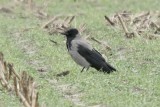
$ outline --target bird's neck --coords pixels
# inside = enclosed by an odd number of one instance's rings
[[[71,43],[74,38],[67,38],[66,45],[68,50],[70,50],[72,45]]]
[[[67,37],[67,40],[66,45],[68,50],[70,50],[72,45],[71,41],[72,43],[72,40],[81,39],[81,38],[78,34],[77,36]]]

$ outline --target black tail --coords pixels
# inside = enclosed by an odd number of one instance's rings
[[[103,71],[105,73],[110,73],[114,71],[116,71],[116,69],[109,64],[105,62],[100,63],[98,65],[100,66],[91,66],[93,67],[97,70],[99,71]]]
[[[91,50],[86,47],[83,45],[79,45],[78,48],[78,52],[82,57],[86,59],[86,62],[87,60],[89,64],[90,62],[91,67],[95,68],[96,70],[100,71],[100,70],[107,73],[112,73],[110,72],[115,71],[117,70],[105,61],[105,60],[99,52],[94,49]]]
[[[101,68],[103,72],[110,73],[114,71],[116,71],[116,69],[109,64],[107,63],[103,63],[102,68]]]

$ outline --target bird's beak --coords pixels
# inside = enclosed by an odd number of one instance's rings
[[[66,33],[65,32],[61,32],[62,35],[66,35]]]
[[[65,35],[67,35],[67,32],[60,32],[60,34]]]

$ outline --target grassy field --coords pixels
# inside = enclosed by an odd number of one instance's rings
[[[16,6],[8,0],[0,0],[0,6],[12,7],[12,12],[7,13],[0,10],[0,51],[4,53],[6,61],[14,63],[15,69],[18,71],[24,70],[33,76],[38,85],[40,106],[44,103],[47,107],[76,107],[80,106],[89,107],[160,107],[160,39],[149,40],[142,37],[129,39],[125,38],[124,34],[121,30],[115,29],[105,25],[104,15],[111,15],[124,10],[131,11],[134,13],[144,11],[153,11],[160,10],[160,4],[159,0],[116,0],[108,1],[110,0],[53,0],[46,0],[48,6],[42,9],[51,16],[64,14],[65,15],[75,15],[77,16],[72,23],[73,26],[78,26],[82,23],[85,23],[88,31],[92,37],[96,37],[97,39],[106,41],[111,46],[112,50],[110,51],[101,51],[102,46],[92,41],[90,41],[96,49],[107,56],[107,59],[118,71],[108,75],[97,71],[91,68],[87,71],[82,73],[80,71],[82,68],[73,61],[67,52],[64,36],[58,34],[50,35],[40,27],[47,19],[41,20],[34,15],[32,11],[24,9],[22,6]],[[22,107],[22,105],[16,97],[12,94],[8,93],[0,86],[0,107]],[[70,71],[69,75],[62,77],[58,77],[55,75],[64,71]],[[43,7],[44,1],[39,0],[34,0],[36,4]],[[57,41],[58,45],[53,44],[50,39]],[[44,72],[39,72],[40,69],[44,69]]]

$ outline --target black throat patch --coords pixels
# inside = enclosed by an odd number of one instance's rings
[[[67,38],[66,46],[68,50],[71,50],[72,43],[71,45],[72,40],[76,37],[69,37],[71,38]]]

